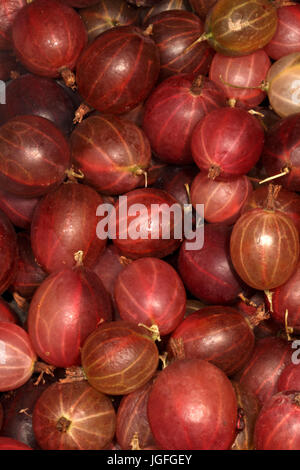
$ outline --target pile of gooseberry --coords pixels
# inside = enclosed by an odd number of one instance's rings
[[[277,0],[0,0],[0,446],[0,450],[133,450],[300,450],[300,194],[300,3]]]

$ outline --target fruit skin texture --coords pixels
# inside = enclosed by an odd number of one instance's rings
[[[249,172],[253,166],[257,163],[262,152],[264,143],[264,133],[261,125],[253,116],[243,109],[226,107],[228,108],[213,110],[201,119],[196,125],[193,131],[191,139],[191,151],[195,162],[201,170],[211,172],[213,169],[217,175],[225,179],[238,177]]]
[[[300,197],[297,193],[281,188],[276,198],[273,203],[274,205],[274,210],[281,211],[290,217],[293,221],[300,234]],[[251,210],[259,208],[264,208],[267,199],[268,191],[268,185],[260,185],[249,195],[248,199],[243,206],[242,210],[242,214]]]
[[[0,297],[0,322],[12,322],[10,323],[18,324],[19,322],[17,315],[7,302]],[[0,428],[1,430],[1,425]]]
[[[30,198],[43,195],[60,184],[63,180],[70,161],[70,152],[68,144],[65,138],[59,129],[49,120],[39,116],[27,115],[14,117],[0,127],[0,179],[1,189],[8,191],[19,196]]]
[[[17,292],[22,298],[31,299],[38,286],[43,282],[47,275],[37,263],[34,257],[31,246],[30,235],[24,231],[17,234],[18,248],[19,255],[17,263],[16,274],[13,282],[10,287],[10,291]]]
[[[34,211],[35,208],[40,198],[24,198],[0,189],[0,208],[7,216],[10,219],[11,223],[17,227],[25,229],[30,229],[30,227]]]
[[[232,382],[235,391],[238,403],[238,419],[237,426],[238,432],[235,440],[233,446],[232,444],[231,450],[254,450],[254,430],[256,421],[261,408],[258,400],[255,395],[244,387],[237,383],[233,381]]]
[[[178,216],[176,219],[171,215],[169,218],[169,208],[175,205],[175,212],[181,213],[182,208],[175,198],[170,195],[165,191],[153,188],[144,188],[142,189],[136,189],[125,194],[127,200],[119,200],[116,204],[116,222],[112,222],[113,227],[116,223],[116,236],[112,238],[114,244],[124,256],[133,259],[144,257],[153,257],[162,258],[172,253],[180,246],[181,240],[175,237],[177,230],[181,228],[177,225],[182,222]],[[136,207],[133,212],[133,206],[136,204],[143,204],[147,210],[140,210]],[[167,222],[164,221],[164,214],[168,214]],[[132,237],[137,235],[137,240]],[[167,236],[163,238],[165,232]],[[153,208],[154,204],[158,206]]]
[[[146,99],[154,86],[158,77],[160,65],[159,52],[153,40],[139,28],[131,26],[119,26],[106,31],[96,38],[85,50],[81,55],[76,68],[76,79],[79,93],[88,105],[103,113],[122,114],[134,108],[140,103]]]
[[[289,327],[292,327],[295,334],[299,334],[300,330],[300,263],[298,262],[296,269],[292,276],[288,279],[286,283],[281,285],[275,289],[271,291],[272,297],[271,316],[281,327],[285,328],[286,311],[288,311],[287,323]]]
[[[204,245],[202,249],[196,250],[187,250],[187,241],[184,241],[180,249],[178,261],[178,269],[182,279],[187,289],[192,295],[206,303],[223,305],[228,304],[234,301],[240,293],[245,291],[245,286],[234,270],[230,259],[229,246],[231,232],[231,228],[220,224],[208,224],[204,226]]]
[[[1,252],[0,265],[0,295],[9,287],[13,280],[16,274],[17,262],[17,237],[14,228],[11,223],[7,217],[4,213],[0,211],[0,248]]]
[[[151,157],[151,149],[148,139],[142,130],[132,122],[120,118],[112,115],[97,115],[89,117],[79,124],[73,132],[70,139],[72,158],[77,169],[81,170],[85,176],[84,181],[93,187],[102,194],[114,195],[118,195],[136,188],[145,184],[145,177],[142,173],[146,171],[150,165]]]
[[[30,74],[25,74],[9,82],[6,88],[6,104],[0,106],[0,122],[4,122],[18,115],[37,115],[49,120],[59,128],[64,135],[68,135],[72,131],[75,107],[70,97],[64,89],[53,79]]]
[[[251,304],[246,303],[244,300],[239,300],[234,306],[243,316],[251,322],[253,318],[254,319],[258,317],[256,316],[261,313],[269,312],[269,308],[266,307],[265,295],[263,291],[255,291],[253,295],[249,297]],[[279,327],[272,318],[267,318],[269,319],[262,320],[258,325],[254,326],[253,331],[256,338],[262,338],[272,336],[278,336],[280,328]]]
[[[11,77],[11,72],[17,72],[19,68],[19,63],[18,65],[15,56],[9,51],[1,51],[0,49],[0,80],[7,81],[9,81]],[[0,118],[1,120],[1,116],[0,114]]]
[[[276,8],[267,0],[250,0],[246,2],[242,2],[239,0],[219,0],[211,9],[206,17],[205,26],[205,33],[211,35],[208,40],[210,45],[218,52],[230,56],[243,56],[262,48],[271,40],[275,33],[277,25],[277,17]]]
[[[85,382],[79,383],[68,383],[64,384],[58,383],[53,384],[46,389],[39,398],[35,406],[33,414],[33,425],[34,433],[39,444],[43,450],[100,450],[106,447],[112,440],[115,432],[116,420],[115,412],[110,398],[92,388],[89,384]]]
[[[252,185],[247,176],[243,175],[237,178],[224,181],[217,179],[208,178],[204,172],[200,172],[194,179],[191,186],[190,196],[193,207],[197,210],[196,204],[204,204],[204,217],[207,222],[212,223],[220,223],[228,225],[235,223],[240,216],[245,203],[252,193],[253,189]]]
[[[33,348],[29,337],[26,331],[19,326],[8,322],[0,322],[0,338],[1,350],[0,373],[0,391],[8,391],[13,390],[21,386],[28,381],[33,372],[35,363],[37,358],[36,354]]]
[[[267,402],[277,391],[277,385],[280,375],[285,368],[291,361],[292,351],[289,343],[277,337],[265,337],[267,338],[258,339],[252,356],[243,369],[234,376],[234,380],[256,395],[261,405]]]
[[[297,391],[286,391],[278,393],[271,398],[262,409],[258,417],[255,428],[255,450],[299,450],[300,446],[300,393]]]
[[[264,148],[262,162],[268,176],[272,176],[281,172],[286,168],[290,170],[288,174],[279,178],[278,183],[288,190],[293,191],[300,191],[300,141],[299,137],[300,127],[300,113],[298,112],[295,114],[287,117],[281,120],[271,128],[267,135],[265,146]]]
[[[165,171],[162,176],[162,179],[157,182],[157,187],[162,189],[166,191],[178,201],[183,206],[191,203],[187,192],[187,185],[190,187],[194,178],[198,171],[196,166],[178,167],[167,165]]]
[[[97,264],[93,267],[93,271],[98,275],[108,293],[113,297],[114,295],[114,287],[118,274],[125,268],[127,260],[123,260],[119,251],[113,244],[108,244],[105,249],[103,253],[99,256]]]
[[[143,128],[150,141],[151,147],[156,156],[162,161],[170,164],[179,165],[189,164],[193,162],[190,146],[190,142],[193,129],[199,120],[208,112],[215,109],[226,105],[226,99],[221,89],[211,81],[205,77],[201,75],[195,78],[194,74],[182,74],[168,78],[154,89],[146,102],[143,121]]]
[[[58,77],[64,69],[68,69],[73,70],[80,55],[87,42],[87,35],[82,21],[79,15],[71,8],[59,1],[55,0],[38,0],[25,6],[20,12],[14,22],[12,32],[14,46],[16,53],[20,60],[30,72],[43,76],[50,77]]]
[[[272,59],[277,60],[284,56],[294,52],[299,52],[300,38],[300,5],[297,4],[293,5],[287,5],[277,9],[278,23],[276,32],[270,42],[266,45],[264,49],[266,52]]]
[[[147,408],[149,396],[152,387],[153,381],[152,378],[146,385],[123,397],[118,408],[117,414],[116,437],[118,443],[123,450],[131,450],[132,448],[131,443],[135,433],[138,433],[139,447],[142,449],[149,446],[155,446],[155,441],[152,433],[150,427],[147,415]]]
[[[160,60],[161,64],[159,80],[163,80],[170,76],[185,73],[190,73],[196,75],[202,74],[207,75],[214,52],[205,42],[199,43],[188,52],[187,49],[204,31],[203,23],[198,16],[189,11],[177,10],[171,10],[165,11],[151,17],[146,24],[153,26],[152,36],[160,51]]]
[[[176,329],[172,334],[168,344],[169,350],[173,351],[172,344],[174,342],[182,346],[185,358],[199,358],[211,362],[229,376],[234,374],[244,366],[250,358],[253,351],[255,339],[253,332],[249,324],[239,312],[233,308],[224,306],[211,306],[204,307],[197,312],[190,314]]]
[[[111,395],[125,395],[139,388],[149,381],[156,371],[158,364],[158,350],[154,342],[149,335],[148,331],[143,327],[138,326],[130,322],[120,321],[113,321],[99,326],[86,340],[82,348],[81,355],[82,366],[87,379],[92,386],[103,393]]]
[[[32,248],[37,261],[42,267],[46,271],[50,273],[68,267],[72,267],[76,264],[74,256],[78,251],[83,251],[83,265],[87,267],[92,267],[96,264],[98,256],[103,251],[106,241],[98,238],[96,232],[96,227],[99,220],[96,215],[96,210],[103,202],[102,198],[94,189],[82,184],[68,182],[63,184],[57,189],[51,192],[41,199],[35,210],[31,226],[31,238]]]
[[[164,11],[175,10],[189,10],[189,6],[188,3],[191,3],[186,0],[159,0],[158,2],[148,9],[143,12],[140,13],[143,25],[150,18],[153,16],[158,14]]]
[[[160,372],[151,390],[148,403],[148,419],[155,439],[160,449],[168,450],[224,450],[229,449],[235,439],[237,412],[237,402],[234,390],[229,380],[221,370],[209,362],[198,359],[183,359],[174,362]]]
[[[95,272],[102,282],[106,290],[109,294],[111,299],[114,312],[114,318],[115,320],[117,315],[119,317],[116,306],[114,296],[114,289],[115,285],[118,275],[125,267],[128,260],[121,257],[118,249],[112,244],[108,244],[104,251],[98,258],[97,264],[93,267],[93,271]]]
[[[217,84],[224,92],[228,99],[233,99],[237,100],[237,106],[251,108],[260,104],[266,96],[266,92],[261,89],[251,89],[251,87],[259,87],[266,78],[267,73],[271,65],[271,61],[264,50],[258,50],[251,54],[239,57],[229,57],[222,54],[216,53],[213,58],[209,71],[209,78]],[[234,88],[233,85],[246,88]],[[229,85],[225,84],[226,81]]]
[[[291,363],[286,366],[280,375],[277,384],[277,390],[278,392],[300,390],[300,372],[299,363]],[[296,355],[297,362],[298,362],[299,357],[298,356],[298,351]]]
[[[34,450],[25,444],[14,439],[8,437],[4,437],[0,436],[0,450]]]
[[[1,0],[0,7],[0,50],[8,50],[13,49],[12,39],[11,34],[12,36],[12,25],[18,13],[26,4],[26,0]]]
[[[3,427],[1,433],[3,435],[17,440],[27,445],[35,450],[40,450],[33,432],[32,419],[33,409],[38,398],[41,394],[51,383],[55,382],[64,371],[60,370],[57,374],[54,370],[54,375],[44,374],[43,379],[38,385],[36,385],[37,375],[35,374],[21,387],[4,395],[2,399],[2,403],[4,411],[4,418]],[[17,412],[22,410],[26,410],[23,412]]]
[[[276,114],[283,118],[287,117],[300,112],[298,89],[297,85],[295,86],[298,82],[300,74],[300,52],[296,52],[289,54],[282,57],[272,64],[267,75],[266,80],[268,87],[267,89],[269,101],[272,108]]]
[[[258,290],[266,290],[275,288],[285,283],[295,271],[299,256],[299,234],[292,220],[282,212],[262,209],[257,209],[246,213],[239,218],[233,228],[230,240],[230,252],[232,262],[236,271],[246,284]]]
[[[206,17],[210,9],[216,2],[216,0],[189,0],[189,3],[192,8],[198,15],[201,19],[205,20]]]
[[[115,287],[115,298],[119,314],[123,320],[144,324],[150,327],[155,324],[158,327],[160,335],[166,335],[172,332],[180,323],[183,319],[186,305],[186,293],[182,282],[176,271],[169,264],[162,260],[155,258],[141,258],[130,263],[119,275]]]
[[[65,269],[54,273],[46,278],[35,293],[30,305],[28,316],[28,331],[33,345],[37,353],[45,362],[60,367],[68,367],[80,364],[80,349],[91,332],[103,321],[110,321],[112,312],[109,296],[97,275],[93,272],[82,267]]]
[[[132,7],[122,0],[103,0],[100,2],[97,0],[94,5],[83,8],[80,9],[79,13],[85,25],[87,31],[89,42],[91,42],[103,32],[116,26],[125,26],[137,24],[140,12]]]

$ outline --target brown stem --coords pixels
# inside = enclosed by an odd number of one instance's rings
[[[138,432],[135,432],[132,439],[130,443],[131,450],[141,450],[140,445],[139,447],[139,443]]]
[[[281,188],[281,186],[280,185],[276,185],[270,184],[268,188],[268,193],[266,205],[266,209],[269,210],[274,211],[275,209],[275,201],[278,195]]]
[[[28,407],[24,409],[21,409],[17,412],[20,414],[24,414],[29,417],[31,417],[33,416],[29,413],[28,412],[29,408]]]
[[[268,127],[264,121],[263,118],[259,120],[259,121],[263,128],[266,132],[268,131]],[[259,182],[260,184],[260,181]]]
[[[273,299],[272,301],[273,292],[272,292],[269,290],[265,290],[264,292],[268,300],[270,307],[270,312],[273,312]]]
[[[155,324],[154,324],[150,327],[142,323],[139,323],[138,326],[142,327],[151,332],[152,336],[152,340],[155,341],[161,341],[161,339],[158,326]]]
[[[178,337],[180,338],[171,338],[169,343],[172,354],[175,360],[181,360],[185,359],[184,343],[182,337]]]
[[[257,326],[263,321],[267,320],[270,318],[270,314],[269,313],[265,311],[265,306],[266,305],[262,304],[257,307],[255,315],[251,316],[252,317],[247,317],[247,319],[251,327],[251,328],[255,328]]]
[[[147,36],[151,36],[153,33],[153,24],[150,24],[143,32],[144,35]]]
[[[80,169],[76,171],[73,166],[72,167],[66,170],[65,173],[68,179],[66,182],[73,182],[71,183],[77,182],[78,179],[84,179],[84,174]]]
[[[265,179],[260,181],[259,184],[263,184],[267,182],[271,181],[277,178],[279,178],[283,176],[286,176],[290,171],[290,170],[287,166],[283,168],[281,172],[275,175],[269,177]]]
[[[255,308],[259,307],[258,306],[257,304],[246,297],[245,296],[243,293],[239,293],[238,296],[246,305],[251,306]]]
[[[264,114],[252,109],[251,109],[247,111],[249,112],[248,113],[255,116],[256,115],[262,118],[264,118]]]
[[[298,406],[300,406],[300,393],[296,393],[296,394],[293,399],[293,402]]]
[[[230,98],[228,101],[228,103],[229,107],[234,108],[236,106],[237,100],[234,98]]]
[[[77,110],[75,112],[75,116],[73,120],[73,123],[76,124],[82,122],[84,116],[88,113],[92,111],[92,108],[86,104],[85,103],[81,103]]]
[[[225,81],[222,76],[223,75],[219,75],[219,78],[222,83],[223,84],[232,88],[250,90],[257,90],[255,89],[261,90],[265,92],[267,92],[269,88],[269,83],[264,81],[263,80],[259,86],[252,87],[248,87],[237,85],[235,85]]]
[[[105,322],[104,318],[102,318],[97,322],[96,327],[97,329],[98,327],[98,326]]]
[[[184,186],[187,194],[188,200],[188,202],[191,206],[191,198],[190,187],[188,183],[185,183]]]
[[[126,266],[132,263],[133,260],[128,258],[124,256],[120,256],[119,258],[120,264],[123,264],[121,265]]]
[[[76,90],[76,83],[75,74],[68,68],[64,68],[60,70],[60,74],[66,86],[70,88],[74,91]]]
[[[195,95],[200,95],[202,91],[203,86],[205,81],[205,77],[203,75],[199,75],[193,80],[191,88],[191,93]]]
[[[168,358],[168,353],[166,352],[162,353],[164,354],[159,355],[159,359],[161,360],[162,364],[162,369],[165,369],[168,365],[167,356]]]
[[[74,255],[74,259],[76,263],[76,267],[79,267],[83,265],[84,252],[81,250],[77,251]]]
[[[274,210],[274,198],[273,196],[274,188],[272,184],[271,183],[268,187],[268,192],[267,199],[266,208],[270,210]]]
[[[68,430],[71,424],[71,421],[66,418],[63,415],[62,418],[61,416],[57,422],[56,427],[56,429],[59,431],[63,433],[66,433]]]
[[[107,22],[111,27],[112,28],[116,27],[121,26],[121,23],[120,22],[116,20],[108,19]]]
[[[17,292],[13,292],[13,297],[18,307],[19,308],[25,312],[28,312],[29,306],[29,305],[28,301],[19,294]]]
[[[53,373],[56,368],[56,366],[47,364],[42,362],[37,361],[35,364],[34,369],[34,373],[39,373],[39,375],[37,379],[34,383],[35,386],[38,386],[41,381],[44,383],[45,383],[44,377],[44,373],[53,377],[54,375]]]
[[[59,382],[62,383],[70,383],[82,381],[87,380],[84,371],[82,367],[78,366],[72,366],[70,367],[65,369],[65,372],[66,376],[64,379],[60,379]]]
[[[244,408],[238,408],[238,417],[236,426],[236,430],[239,432],[243,431],[245,428],[245,418],[244,420],[245,413],[243,409]]]
[[[145,181],[145,186],[143,187],[147,188],[148,186],[148,175],[146,171],[141,168],[137,168],[134,172],[135,175],[140,176],[144,175]]]
[[[280,191],[282,186],[280,185],[275,185],[274,188],[273,196],[274,200],[276,200]]]
[[[247,176],[247,178],[251,181],[256,182],[254,183],[259,183],[261,180],[258,178]]]
[[[186,54],[199,43],[205,41],[206,41],[211,38],[212,38],[212,33],[203,33],[201,36],[186,48],[185,49],[183,52]]]
[[[285,331],[287,336],[287,340],[290,341],[292,340],[292,337],[289,335],[293,334],[294,329],[293,328],[293,327],[288,326],[288,309],[286,309],[285,314]]]
[[[20,72],[19,72],[15,70],[11,70],[10,72],[10,76],[11,80],[14,80],[20,77]]]
[[[211,165],[208,172],[208,178],[212,179],[213,180],[218,177],[221,173],[221,171],[220,167],[215,165]]]

